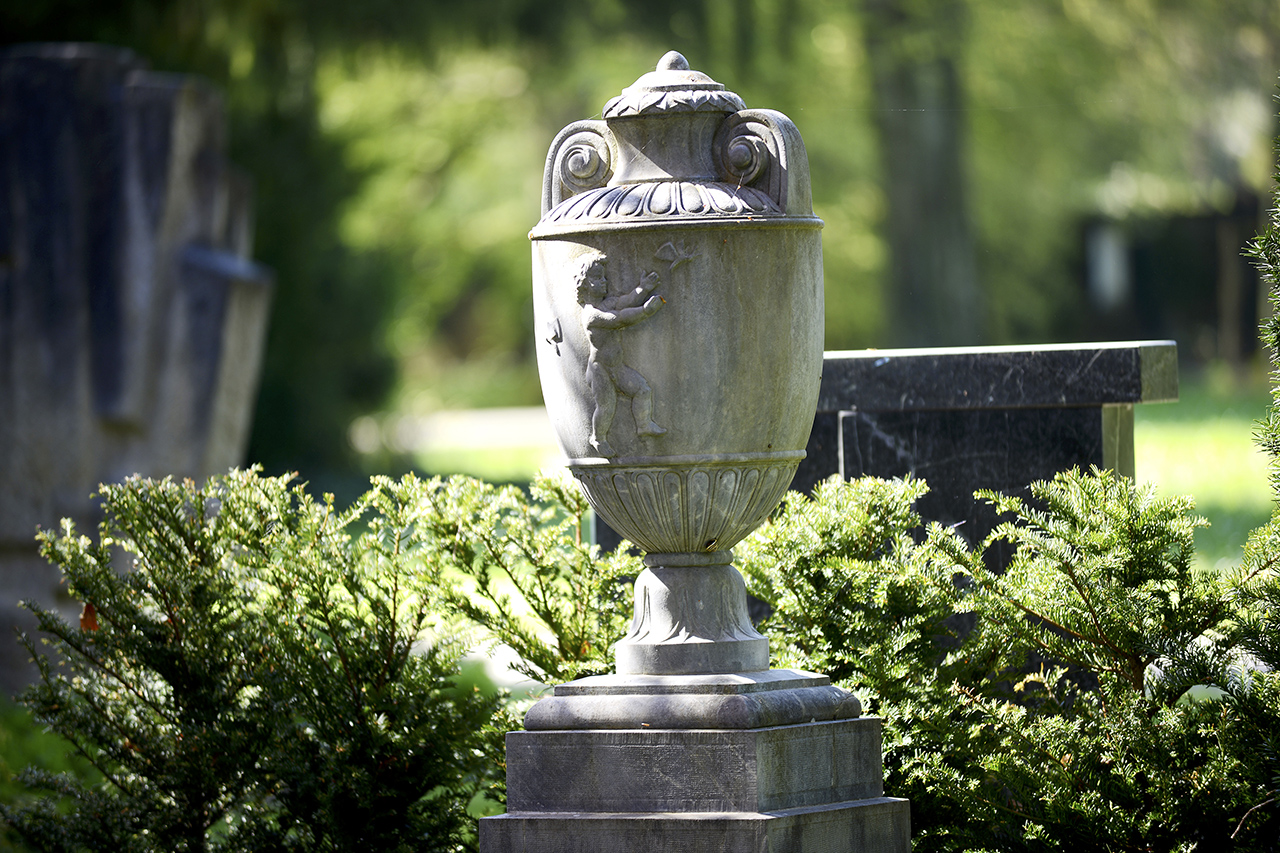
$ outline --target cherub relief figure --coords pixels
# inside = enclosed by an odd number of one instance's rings
[[[609,288],[606,255],[593,251],[581,259],[576,275],[577,299],[582,306],[581,321],[589,342],[586,378],[596,401],[592,417],[590,443],[599,456],[610,457],[616,454],[606,439],[613,422],[618,395],[630,398],[637,435],[660,436],[667,431],[652,420],[652,392],[645,378],[636,370],[625,363],[619,331],[657,313],[666,303],[662,297],[652,293],[660,281],[659,273],[648,272],[641,276],[637,287],[623,293],[611,294]]]

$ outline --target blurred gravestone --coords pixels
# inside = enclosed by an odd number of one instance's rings
[[[1177,400],[1178,392],[1177,345],[1171,340],[1002,347],[934,348],[825,353],[819,405],[806,453],[791,488],[809,493],[819,481],[838,473],[842,478],[914,476],[926,480],[931,490],[917,505],[924,519],[956,527],[972,546],[980,545],[998,522],[994,508],[973,498],[975,490],[988,489],[1029,499],[1029,484],[1072,468],[1107,468],[1134,477],[1133,405]],[[1001,542],[989,556],[1000,566],[1006,565],[1011,554]]]
[[[96,509],[89,496],[100,482],[117,481],[132,473],[203,478],[240,463],[245,450],[263,347],[271,288],[270,273],[250,261],[250,186],[225,161],[224,109],[218,92],[197,78],[152,72],[129,51],[97,45],[51,44],[22,46],[0,51],[0,629],[30,624],[16,604],[25,597],[55,602],[58,575],[36,555],[33,532],[69,516],[81,525],[96,523]],[[34,676],[18,643],[0,638],[0,689],[12,690]]]

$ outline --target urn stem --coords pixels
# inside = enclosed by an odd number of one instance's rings
[[[752,627],[747,608],[745,583],[740,573],[731,565],[732,551],[719,551],[711,553],[650,554],[644,558],[647,566],[635,583],[635,615],[630,633],[615,646],[618,675],[676,675],[755,672],[768,670],[768,640]]]

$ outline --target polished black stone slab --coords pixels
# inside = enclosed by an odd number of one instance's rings
[[[998,521],[990,507],[972,498],[979,488],[1027,497],[1029,484],[1071,468],[1105,467],[1133,476],[1133,404],[1177,400],[1177,350],[1173,341],[1144,342],[949,349],[878,350],[826,353],[819,406],[807,451],[791,487],[808,493],[821,480],[836,474],[845,478],[914,476],[926,480],[931,491],[917,506],[924,519],[954,526],[974,546],[982,541]]]
[[[818,412],[843,410],[878,411],[1057,407],[1167,401],[1177,399],[1177,350],[1172,340],[1115,343],[1053,344],[1030,347],[987,347],[846,351],[825,353]]]
[[[916,504],[922,518],[954,527],[972,546],[982,542],[998,522],[992,507],[973,498],[974,491],[981,488],[1028,498],[1030,482],[1049,478],[1070,467],[1107,466],[1106,425],[1099,407],[1071,407],[1048,409],[1011,409],[928,412],[845,412],[839,414],[843,452],[843,473],[846,478],[865,476],[892,477],[910,474],[927,482],[931,490]]]
[[[806,448],[806,458],[801,462],[790,488],[807,494],[811,493],[817,483],[841,471],[839,460],[841,452],[840,411],[818,411],[815,416],[814,424]]]

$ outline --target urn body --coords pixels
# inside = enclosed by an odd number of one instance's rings
[[[563,130],[551,147],[544,176],[543,217],[532,233],[534,309],[542,390],[561,446],[593,506],[614,528],[651,554],[727,551],[763,520],[788,488],[807,441],[820,384],[823,336],[823,299],[820,221],[812,215],[804,144],[791,122],[777,112],[743,109],[737,97],[693,71],[704,83],[644,88],[645,78],[605,108],[606,121],[579,122]]]
[[[577,122],[560,132],[547,155],[541,220],[531,233],[537,354],[544,397],[562,449],[593,508],[617,531],[648,553],[636,586],[636,614],[630,635],[616,646],[618,673],[663,674],[758,671],[768,668],[767,642],[749,623],[743,579],[731,565],[731,548],[764,520],[788,489],[807,442],[820,386],[823,339],[822,223],[812,214],[806,154],[799,133],[780,112],[746,109],[738,97],[688,66],[678,54],[671,55],[604,108],[604,121]]]

